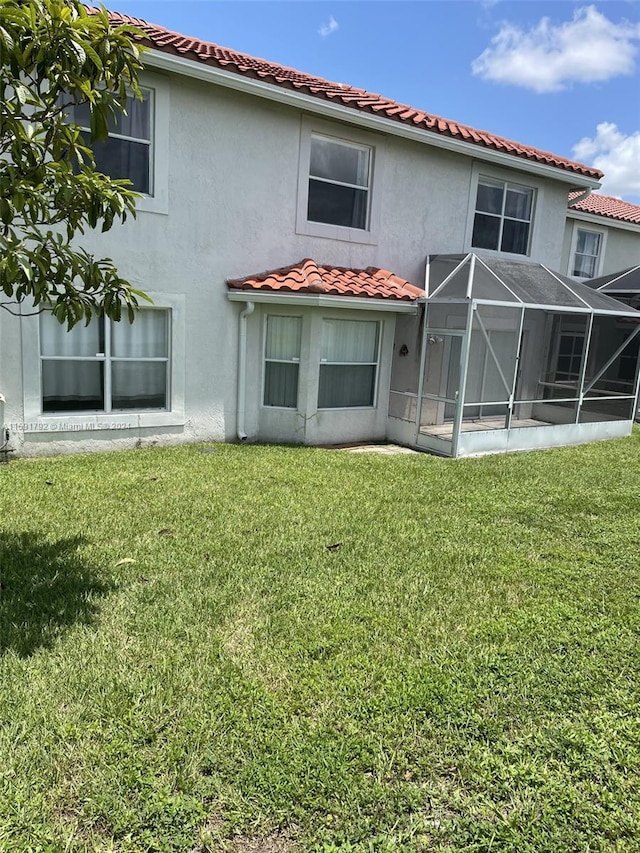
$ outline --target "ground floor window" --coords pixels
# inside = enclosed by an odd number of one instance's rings
[[[264,386],[263,404],[267,406],[286,408],[297,408],[298,385],[302,322],[300,317],[280,316],[270,315],[266,317]]]
[[[577,383],[580,377],[585,343],[585,335],[580,333],[564,332],[560,334],[557,344],[556,366],[554,378],[554,382],[566,382]]]
[[[171,318],[169,309],[140,309],[132,325],[126,320],[116,323],[102,316],[97,317],[86,326],[79,324],[69,331],[49,313],[40,316],[40,348],[42,411],[46,413],[59,412],[94,412],[166,410],[170,408],[169,397],[170,335]]]
[[[379,346],[379,323],[375,321],[367,321],[324,319],[322,323],[322,333],[318,403],[320,409],[361,407],[374,406],[375,400]]]

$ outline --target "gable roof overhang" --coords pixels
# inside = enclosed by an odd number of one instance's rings
[[[144,60],[150,67],[191,77],[295,107],[301,110],[387,134],[442,148],[500,166],[545,176],[569,184],[572,189],[598,188],[603,173],[599,170],[554,154],[443,118],[375,94],[344,84],[336,83],[179,34],[145,21],[117,13],[109,13],[114,24],[130,24],[138,27],[146,34],[139,40],[149,48]]]
[[[567,210],[567,218],[575,221],[584,222],[595,226],[604,227],[609,227],[632,232],[640,233],[640,223],[629,222],[618,218],[601,214],[591,213],[576,209],[570,206]]]
[[[300,306],[380,311],[395,313],[416,313],[418,301],[424,298],[425,292],[387,270],[374,267],[361,269],[321,265],[308,258],[295,264],[238,279],[227,279],[229,301],[235,301]]]

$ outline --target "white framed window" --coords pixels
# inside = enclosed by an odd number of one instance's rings
[[[346,137],[343,129],[327,122],[302,118],[296,228],[297,233],[372,245],[376,243],[380,214],[380,193],[384,146],[384,139],[373,134],[350,129]]]
[[[154,196],[153,177],[153,148],[154,94],[152,89],[141,88],[142,100],[131,95],[127,97],[125,112],[117,111],[115,115],[109,116],[108,125],[108,138],[104,141],[96,141],[91,145],[96,163],[96,169],[114,179],[127,179],[131,181],[133,190],[148,196]],[[70,119],[81,128],[83,137],[89,145],[90,119],[90,111],[88,103],[69,107]]]
[[[170,364],[171,310],[161,308],[144,308],[139,310],[132,325],[126,320],[114,322],[102,316],[96,317],[87,326],[79,324],[69,331],[48,312],[40,315],[41,410],[42,414],[165,411],[171,409],[170,390]]]
[[[309,182],[307,204],[307,221],[363,230],[368,230],[372,150],[368,147],[312,133],[310,143]]]
[[[559,383],[577,383],[580,377],[585,344],[585,333],[562,331],[558,337],[555,361],[555,370],[553,381]]]
[[[581,279],[588,279],[597,277],[600,273],[604,253],[605,233],[599,230],[591,229],[574,224],[574,227],[570,257],[569,275]]]
[[[330,319],[324,318],[322,324],[319,380],[318,391],[318,409],[370,407],[375,406],[379,355],[380,323],[376,321]]]
[[[521,255],[530,255],[532,229],[536,190],[533,188],[490,177],[480,175],[478,179],[471,243],[472,248],[484,249],[500,252]]]
[[[288,316],[267,315],[265,333],[263,406],[297,409],[298,399],[298,386],[302,323],[302,317]]]

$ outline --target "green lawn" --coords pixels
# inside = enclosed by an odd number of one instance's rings
[[[267,853],[427,853],[567,853],[640,850],[640,431],[629,439],[572,449],[454,461],[422,455],[388,456],[266,446],[185,447],[14,462],[0,468],[2,591],[0,601],[0,851],[158,851]]]

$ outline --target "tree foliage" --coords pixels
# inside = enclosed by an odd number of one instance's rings
[[[0,305],[15,313],[21,303],[35,306],[35,310],[51,309],[58,320],[70,328],[81,319],[88,322],[98,309],[114,320],[120,320],[124,308],[132,320],[138,299],[145,296],[121,277],[110,258],[97,259],[76,244],[86,228],[109,230],[113,224],[135,215],[136,194],[129,189],[129,181],[114,180],[96,171],[93,156],[77,125],[72,124],[65,110],[74,104],[88,104],[91,117],[91,142],[106,139],[110,117],[125,109],[127,93],[141,97],[136,77],[141,67],[141,47],[134,42],[135,28],[111,25],[105,9],[87,11],[79,0],[0,0],[0,296],[5,295]]]

